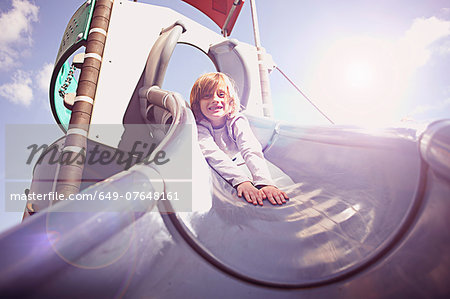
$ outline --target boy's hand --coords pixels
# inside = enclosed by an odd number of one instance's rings
[[[255,205],[260,204],[262,207],[263,203],[263,196],[262,192],[255,187],[253,185],[249,180],[238,185],[237,188],[238,196],[242,198],[242,194],[247,201],[247,202],[252,203]]]
[[[286,193],[280,190],[274,186],[269,185],[261,188],[260,191],[262,191],[264,200],[266,198],[274,205],[278,204],[279,205],[283,205],[281,204],[286,203],[286,199],[290,199],[289,198]]]

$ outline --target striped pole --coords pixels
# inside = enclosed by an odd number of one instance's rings
[[[113,0],[97,0],[94,9],[90,29],[87,40],[84,61],[82,66],[68,130],[67,133],[61,159],[62,163],[59,172],[55,191],[59,194],[63,194],[66,198],[71,194],[79,193],[86,156],[87,139],[95,97],[97,85],[106,39],[113,4]]]

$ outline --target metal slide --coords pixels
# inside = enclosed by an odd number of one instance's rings
[[[313,297],[322,296],[344,298],[372,293],[378,297],[407,296],[414,298],[423,296],[444,297],[448,294],[448,267],[449,239],[448,234],[449,204],[448,164],[436,164],[433,154],[448,141],[449,121],[435,124],[422,136],[422,155],[427,158],[421,162],[416,140],[406,132],[392,131],[376,136],[352,130],[288,126],[258,118],[250,118],[252,126],[265,148],[265,153],[277,184],[290,195],[291,199],[285,206],[272,206],[267,201],[263,207],[255,207],[238,198],[235,191],[222,178],[208,169],[196,142],[192,143],[193,186],[199,193],[210,194],[208,186],[212,186],[212,196],[193,199],[194,212],[170,213],[170,201],[160,201],[144,207],[149,212],[143,213],[141,203],[123,202],[122,212],[108,212],[109,207],[96,213],[78,212],[61,212],[77,202],[63,202],[31,217],[19,226],[2,234],[0,240],[2,254],[0,288],[2,294],[43,298],[64,297],[133,298],[145,296],[171,298],[183,296],[193,298],[217,296],[224,297]],[[117,190],[173,191],[170,183],[164,181],[164,166],[135,166],[87,189],[83,193]],[[175,105],[178,124],[171,127],[161,147],[174,161],[186,158],[179,140],[192,141],[191,131],[182,128],[193,123],[193,117],[189,109],[182,104]],[[178,97],[172,95],[172,100],[181,103]]]

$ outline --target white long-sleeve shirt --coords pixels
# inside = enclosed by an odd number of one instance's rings
[[[227,121],[223,127],[216,129],[206,120],[197,121],[198,135],[198,140],[202,151],[209,165],[234,187],[245,181],[251,181],[255,186],[262,185],[274,185],[269,172],[266,161],[262,152],[261,145],[254,135],[247,119],[244,115],[239,114],[232,119]],[[233,161],[241,155],[252,176],[250,177]]]

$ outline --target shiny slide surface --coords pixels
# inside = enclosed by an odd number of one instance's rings
[[[263,207],[254,207],[236,196],[236,191],[207,166],[196,143],[192,142],[192,176],[193,212],[163,213],[171,208],[158,202],[144,208],[149,212],[139,212],[127,202],[121,212],[96,212],[56,212],[69,202],[56,205],[27,219],[24,223],[2,234],[0,238],[1,258],[0,288],[2,294],[35,297],[51,297],[68,296],[75,297],[94,296],[103,298],[152,296],[165,298],[182,296],[192,298],[208,296],[223,297],[237,296],[246,298],[275,296],[289,298],[327,296],[343,298],[364,296],[367,292],[377,297],[408,296],[412,298],[431,296],[444,298],[448,293],[448,268],[449,236],[447,231],[449,215],[448,178],[430,168],[420,157],[418,143],[410,133],[399,130],[373,134],[362,131],[339,128],[303,128],[250,117],[252,127],[265,148],[265,153],[278,186],[287,192],[291,198],[285,206],[273,206],[267,201]],[[106,190],[176,191],[174,183],[164,181],[165,167],[144,167],[137,165],[87,189],[85,193]],[[161,147],[174,159],[185,157],[186,153],[180,151],[179,141],[195,138],[195,134],[174,124]],[[187,107],[179,107],[179,124],[193,123],[192,115]],[[441,126],[440,135],[448,131],[448,126]]]

